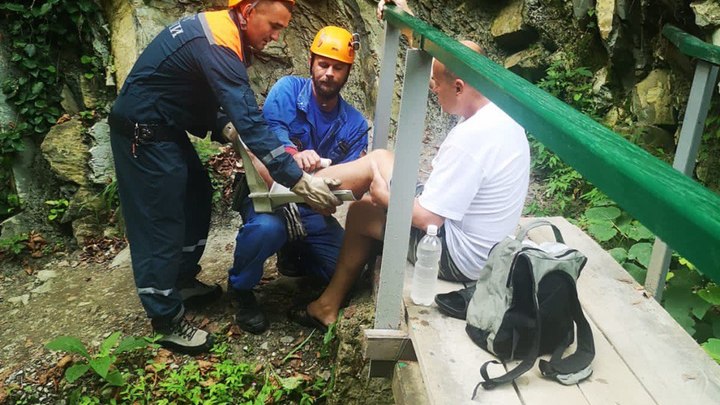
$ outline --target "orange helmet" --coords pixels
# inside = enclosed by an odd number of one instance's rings
[[[355,52],[359,47],[359,34],[352,34],[348,31],[342,28],[335,26],[328,26],[321,29],[316,35],[309,51],[314,54],[323,56],[346,63],[351,64],[354,62]]]
[[[245,0],[228,0],[228,8],[232,8],[244,1]],[[275,0],[278,1],[284,1],[289,3],[292,5],[296,4],[295,3],[295,0]],[[257,1],[253,2],[256,3],[257,3]]]

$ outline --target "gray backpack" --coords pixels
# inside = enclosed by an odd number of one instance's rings
[[[583,254],[566,246],[559,230],[548,221],[538,220],[521,229],[515,238],[507,237],[492,248],[487,263],[481,272],[467,310],[466,332],[475,343],[503,360],[521,360],[520,364],[502,376],[490,378],[487,372],[488,365],[497,361],[483,363],[480,371],[484,380],[475,387],[474,398],[480,385],[487,389],[512,381],[530,369],[540,354],[552,354],[550,361],[540,360],[540,369],[543,375],[565,384],[573,384],[590,376],[592,372],[590,364],[594,356],[594,344],[591,329],[581,309],[576,290],[576,281],[587,260]],[[529,230],[542,225],[551,226],[557,242],[544,243],[540,245],[525,239]],[[563,359],[562,354],[574,340],[577,325],[577,351]]]

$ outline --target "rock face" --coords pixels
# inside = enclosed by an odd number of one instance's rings
[[[77,185],[84,185],[88,183],[86,165],[88,158],[88,152],[85,143],[85,129],[80,120],[73,119],[65,123],[54,126],[46,136],[41,146],[42,153],[57,177],[64,181],[71,182]]]
[[[669,72],[664,70],[653,70],[646,78],[636,85],[633,97],[633,111],[642,123],[656,125],[671,125],[676,123],[675,113],[672,105],[673,99]]]
[[[105,118],[95,124],[89,131],[94,144],[89,150],[91,157],[89,162],[90,172],[90,179],[94,184],[101,185],[106,185],[111,181],[114,176],[114,166],[110,141],[110,129]]]

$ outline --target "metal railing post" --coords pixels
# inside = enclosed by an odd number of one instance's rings
[[[411,48],[407,53],[405,72],[398,122],[398,129],[394,151],[396,152],[393,170],[389,208],[387,219],[376,308],[374,329],[399,329],[402,318],[402,300],[405,264],[407,256],[409,236],[417,175],[419,167],[419,159],[424,132],[430,74],[432,58],[427,52]]]
[[[395,71],[400,40],[400,30],[385,21],[385,33],[381,65],[379,70],[378,87],[374,116],[372,149],[383,148],[387,148],[392,109],[392,103],[394,91]]]
[[[718,74],[718,66],[712,64],[703,60],[698,60],[696,68],[674,160],[673,167],[688,176],[692,175],[695,165],[704,126]],[[645,281],[645,289],[654,296],[657,301],[661,302],[662,296],[669,267],[672,252],[666,243],[656,237]]]

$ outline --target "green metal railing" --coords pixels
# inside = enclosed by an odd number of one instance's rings
[[[476,53],[424,22],[390,6],[385,11],[385,20],[395,29],[410,28],[419,38],[419,48],[443,63],[464,80],[476,88],[512,117],[535,137],[647,227],[695,265],[699,270],[716,282],[720,282],[720,197],[612,131],[485,57]],[[691,41],[685,46],[692,52],[701,52],[698,43]],[[720,53],[711,53],[711,57],[720,60]],[[682,40],[684,32],[672,33]]]

